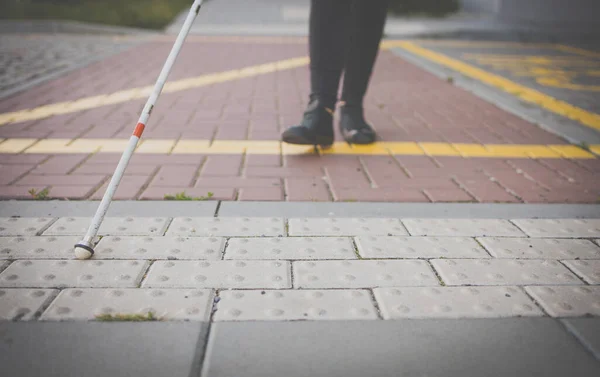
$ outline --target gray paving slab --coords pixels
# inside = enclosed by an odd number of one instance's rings
[[[573,335],[600,361],[600,318],[572,318],[563,320],[562,321]]]
[[[54,298],[58,291],[53,289],[31,289],[10,288],[6,289],[0,289],[0,320],[31,320],[39,312],[41,308]]]
[[[61,322],[33,322],[23,323],[0,322],[0,364],[6,376],[89,377],[124,376],[131,377],[186,377],[198,375],[200,361],[202,357],[204,341],[207,331],[207,324],[203,322],[143,322],[139,323]]]
[[[395,288],[377,288],[373,290],[384,319],[419,318],[493,318],[527,316],[540,316],[545,315],[526,294],[518,287],[496,287],[485,286],[481,287],[446,287],[424,288],[417,287]]]
[[[107,213],[107,217],[153,217],[158,215],[164,217],[189,216],[214,216],[219,202],[215,201],[190,201],[182,202],[161,200],[163,201],[112,201]],[[99,205],[99,201],[59,201],[55,200],[49,201],[23,201],[11,200],[9,201],[0,201],[0,217],[20,216],[25,217],[93,217]]]
[[[388,218],[293,218],[288,220],[289,226],[289,236],[346,236],[369,235],[408,235],[404,227],[398,219]]]
[[[271,290],[264,291],[256,290],[229,290],[220,292],[220,299],[215,316],[215,321],[249,321],[314,320],[367,320],[379,319],[373,303],[370,292],[363,290]]]
[[[284,261],[240,261],[229,260],[225,261],[157,261],[151,267],[141,286],[151,288],[216,288],[231,289],[236,288],[259,289],[266,289],[271,288],[276,289],[291,288],[290,262]]]
[[[94,259],[101,259],[197,259],[216,260],[221,259],[225,245],[225,239],[218,237],[172,237],[168,236],[156,237],[112,236],[104,236],[95,248]]]
[[[213,301],[213,292],[208,290],[170,289],[146,289],[133,288],[129,289],[64,289],[42,315],[41,320],[94,320],[97,316],[106,314],[113,315],[122,315],[137,314],[146,315],[150,313],[161,320],[175,320],[208,321],[210,317]]]
[[[166,229],[170,218],[160,217],[106,217],[103,222],[99,230],[98,235],[118,235],[141,236],[159,236],[164,235]],[[83,217],[62,217],[52,224],[48,229],[43,232],[43,235],[84,235],[91,223],[91,218]]]
[[[345,237],[276,237],[274,238],[231,238],[228,242],[225,254],[225,259],[260,259],[267,260],[271,259],[292,260],[344,259],[357,259],[351,238]]]
[[[544,287],[538,286],[524,287],[529,295],[535,299],[544,309],[550,315],[554,317],[573,317],[591,315],[600,316],[600,286],[581,286],[577,287],[567,286],[548,286]]]
[[[403,219],[402,221],[412,236],[459,236],[468,237],[485,236],[514,237],[523,237],[526,235],[507,220],[493,219],[479,219],[475,220],[471,219]]]
[[[563,259],[567,258],[592,259],[600,259],[600,248],[589,240],[573,239],[543,239],[521,238],[506,238],[482,237],[477,239],[495,258],[539,259]]]
[[[18,236],[27,235],[31,236],[39,234],[43,230],[54,220],[53,218],[37,217],[32,217],[28,218],[24,217],[4,217],[0,219],[0,236]]]
[[[600,260],[566,260],[562,262],[574,272],[578,275],[585,281],[589,284],[600,284]]]
[[[72,260],[21,260],[13,263],[0,274],[0,287],[47,288],[84,287],[136,287],[142,278],[149,263],[145,261],[98,261],[90,260],[86,261]]]
[[[421,260],[357,260],[353,261],[293,261],[294,288],[301,288],[316,289],[323,288],[361,288],[384,287],[417,286],[438,286],[439,282],[428,263]]]
[[[446,259],[435,259],[430,262],[447,285],[573,285],[584,284],[574,274],[557,261],[551,260],[517,260],[495,259],[486,260]]]
[[[252,218],[248,217],[232,218],[196,217],[175,217],[169,228],[166,235],[173,236],[230,236],[242,237],[261,236],[270,236],[272,237],[281,236],[285,235],[284,222],[283,218]]]
[[[473,238],[461,237],[383,237],[361,236],[356,238],[356,243],[360,255],[365,258],[438,258],[442,257],[449,258],[490,258],[490,256]]]
[[[0,237],[0,259],[71,259],[75,256],[73,253],[74,245],[82,239],[78,236],[19,236],[17,237]]]
[[[361,377],[368,376],[387,377],[412,376],[443,377],[529,377],[534,376],[557,377],[588,377],[600,374],[600,363],[570,334],[555,320],[548,318],[518,318],[510,319],[400,320],[390,321],[311,321],[289,322],[217,322],[212,325],[203,368],[202,377],[230,377],[242,374],[246,377],[269,377],[273,376],[300,377]]]
[[[512,222],[515,224],[531,237],[569,238],[591,238],[600,236],[600,219],[517,219]]]

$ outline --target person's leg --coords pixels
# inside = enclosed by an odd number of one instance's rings
[[[346,141],[361,144],[375,142],[376,135],[370,126],[365,122],[363,112],[363,100],[366,93],[383,34],[389,0],[374,0],[370,1],[358,0],[353,0],[349,25],[349,36],[345,55],[344,74],[340,127]]]
[[[294,144],[329,145],[333,143],[333,112],[337,101],[340,79],[344,64],[344,54],[347,24],[350,14],[350,0],[311,0],[311,8],[309,26],[309,44],[311,87],[310,103],[301,124],[287,129],[282,136],[282,141]]]

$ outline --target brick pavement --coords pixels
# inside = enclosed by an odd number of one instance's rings
[[[416,151],[385,147],[382,153],[336,150],[320,155],[293,154],[288,147],[280,154],[277,141],[282,130],[300,119],[309,92],[307,66],[302,63],[292,68],[280,67],[234,79],[167,92],[162,95],[147,128],[144,139],[155,143],[134,156],[115,199],[162,199],[165,195],[184,191],[191,196],[205,196],[211,191],[214,199],[233,200],[454,202],[596,203],[600,196],[600,161],[579,147],[530,158],[524,153],[514,155],[493,151],[504,145],[532,150],[549,146],[569,146],[566,141],[422,70],[387,51],[382,50],[366,103],[367,114],[384,142],[411,142]],[[102,105],[99,99],[91,99],[92,106],[82,111],[68,110],[69,101],[152,85],[173,40],[161,37],[22,93],[0,101],[0,114],[31,109],[62,102],[60,114],[46,114],[44,118],[0,125],[0,138],[8,139],[0,144],[0,198],[27,198],[29,189],[49,188],[51,198],[99,199],[121,154],[108,151],[83,150],[76,153],[61,153],[66,146],[98,139],[126,140],[129,136],[146,97],[131,95],[112,105]],[[175,81],[211,74],[306,56],[307,45],[300,39],[191,37],[181,54],[169,79]],[[252,150],[218,153],[217,147],[221,141],[268,141],[275,152],[262,153],[259,145]],[[196,139],[215,149],[208,151],[172,148]],[[66,139],[44,150],[37,139]]]
[[[600,315],[600,220],[554,220],[343,218],[161,218],[107,218],[102,225],[94,259],[74,262],[72,247],[89,222],[88,218],[50,218],[0,218],[0,320],[94,320],[99,315],[152,313],[163,320],[222,321],[279,320],[365,320],[415,318],[579,317]]]

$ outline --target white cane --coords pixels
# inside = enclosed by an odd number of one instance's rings
[[[75,254],[78,259],[88,259],[92,257],[94,253],[94,240],[102,223],[121,180],[128,163],[136,148],[145,127],[157,100],[164,86],[171,69],[176,59],[194,21],[201,7],[203,0],[195,0],[170,53],[155,84],[154,88],[143,109],[133,133],[111,179],[98,208],[84,237],[79,243],[75,245]]]

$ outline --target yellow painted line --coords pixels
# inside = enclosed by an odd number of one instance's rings
[[[494,158],[551,158],[590,159],[595,158],[594,154],[574,145],[543,145],[495,144],[439,143],[393,142],[380,142],[370,145],[349,145],[343,142],[335,142],[331,148],[321,150],[320,154],[349,155],[385,155],[450,156],[469,158],[485,157]],[[137,154],[205,154],[210,155],[233,154],[298,155],[315,154],[314,147],[284,144],[276,140],[220,140],[214,141],[206,140],[148,139],[142,141],[136,150]],[[32,153],[49,154],[108,153],[121,153],[125,148],[129,139],[25,139],[13,138],[0,142],[0,153],[7,154]],[[589,148],[595,153],[600,153],[600,145],[593,145]]]
[[[148,97],[152,90],[152,86],[134,88],[106,94],[84,98],[72,101],[55,103],[34,108],[0,114],[0,126],[14,123],[40,119],[51,116],[71,113],[112,104],[115,104]],[[162,93],[169,93],[241,79],[292,69],[308,65],[309,57],[299,57],[251,66],[239,69],[203,75],[179,80],[166,83]]]
[[[565,45],[560,44],[555,46],[558,50],[565,52],[573,53],[585,56],[600,58],[600,52],[591,51],[584,49],[576,47]]]
[[[600,115],[593,113],[554,98],[530,88],[516,83],[503,77],[490,73],[466,63],[449,57],[445,55],[422,47],[410,42],[404,42],[397,46],[409,52],[424,58],[453,69],[463,74],[514,95],[527,102],[535,104],[547,110],[579,122],[589,127],[600,130]]]
[[[23,151],[38,141],[37,139],[30,139],[22,138],[20,139],[5,139],[0,145],[0,153],[19,153]]]

